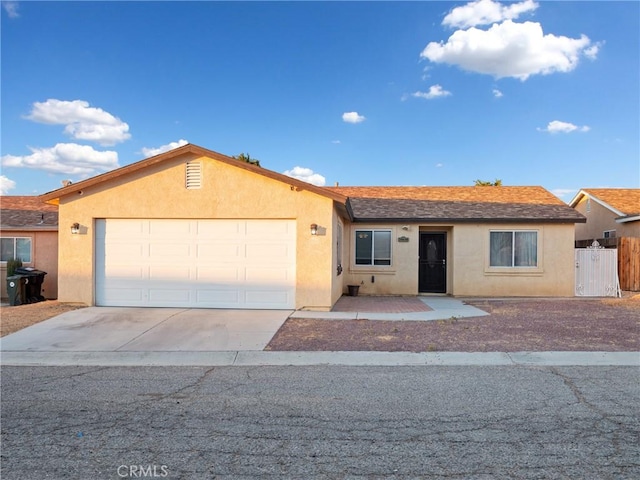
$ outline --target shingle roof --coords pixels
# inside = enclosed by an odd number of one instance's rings
[[[7,230],[25,229],[27,230],[32,229],[36,230],[57,229],[58,223],[58,207],[44,203],[39,197],[33,196],[0,196],[0,228]]]
[[[469,187],[327,187],[349,197],[355,221],[406,221],[439,222],[446,221],[469,222],[489,222],[493,221],[522,222],[574,222],[581,223],[587,221],[582,215],[543,188],[536,186],[517,187],[512,186],[489,187],[485,186],[473,186]]]
[[[571,202],[574,206],[582,195],[584,193],[605,203],[611,207],[627,216],[637,215],[640,214],[640,189],[610,188],[590,188],[586,189],[582,189],[575,199]]]

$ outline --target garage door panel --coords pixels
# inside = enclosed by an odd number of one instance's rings
[[[164,265],[160,266],[155,266],[149,267],[149,281],[164,282],[168,284],[178,285],[181,282],[189,284],[191,277],[191,269],[187,266]]]
[[[259,285],[259,286],[263,285],[275,287],[276,286],[290,286],[294,284],[295,279],[288,270],[280,268],[256,267],[247,267],[245,270],[245,277],[248,284]]]
[[[149,232],[150,236],[169,238],[182,238],[191,234],[193,226],[191,221],[161,220],[151,220],[149,223]]]
[[[133,279],[145,279],[148,275],[148,269],[137,265],[117,265],[109,264],[106,269],[106,281],[110,283],[126,281]]]
[[[212,262],[216,263],[220,261],[226,261],[228,262],[235,261],[244,256],[243,254],[244,250],[243,245],[224,243],[206,243],[197,245],[197,255],[199,260],[203,262]]]
[[[108,219],[96,221],[96,304],[108,306],[168,306],[207,308],[267,308],[288,309],[295,308],[295,222],[291,220],[142,220]]]
[[[221,305],[217,308],[234,308],[236,307],[241,308],[240,293],[237,289],[210,289],[205,290],[197,290],[196,297],[198,304],[203,305],[212,305],[210,304]]]
[[[267,262],[269,263],[287,261],[291,260],[291,253],[292,249],[288,245],[276,244],[248,244],[246,248],[246,259],[253,260],[260,262]]]
[[[246,232],[248,236],[280,239],[288,237],[291,232],[291,223],[285,220],[279,221],[270,221],[267,220],[263,221],[246,221]]]
[[[119,288],[110,288],[106,287],[104,290],[105,301],[109,301],[128,302],[125,306],[136,305],[143,300],[143,289]]]
[[[110,261],[118,261],[118,258],[125,258],[140,257],[145,255],[145,246],[139,243],[111,243],[105,247],[105,256],[107,256]]]
[[[243,222],[233,221],[234,222],[226,221],[216,222],[216,223],[209,221],[197,221],[197,233],[199,237],[204,238],[224,238],[222,237],[231,238],[239,238],[245,235],[245,231]]]
[[[247,305],[280,305],[289,301],[289,296],[285,293],[280,291],[264,290],[249,290],[245,292],[245,301]],[[263,306],[258,308],[264,308]]]
[[[145,220],[123,220],[114,222],[110,221],[108,229],[108,236],[113,239],[121,238],[123,239],[139,238],[148,234],[149,222]],[[102,228],[103,236],[107,234],[106,229]],[[101,231],[100,229],[96,228],[97,233]]]
[[[180,306],[189,304],[191,299],[189,290],[186,290],[174,288],[151,288],[148,293],[149,301],[157,305],[165,305]]]
[[[149,244],[149,255],[161,261],[169,259],[182,259],[190,257],[191,253],[191,245],[187,243],[154,243]]]
[[[244,281],[244,275],[238,267],[234,266],[219,266],[217,267],[197,267],[196,274],[196,279],[203,282],[232,283],[236,283]]]

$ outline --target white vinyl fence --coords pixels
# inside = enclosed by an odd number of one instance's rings
[[[617,249],[606,249],[600,246],[596,240],[590,247],[575,249],[575,263],[576,269],[575,282],[575,296],[606,296],[617,297],[621,295],[618,276],[617,265]]]

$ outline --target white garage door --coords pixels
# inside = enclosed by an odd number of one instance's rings
[[[102,306],[145,306],[168,307],[277,309],[295,309],[296,241],[294,220],[166,220],[102,219],[96,221],[96,277],[95,282],[96,304]]]

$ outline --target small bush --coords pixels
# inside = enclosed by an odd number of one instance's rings
[[[12,276],[15,274],[15,270],[23,266],[22,260],[13,258],[12,258],[7,261],[7,276]]]

